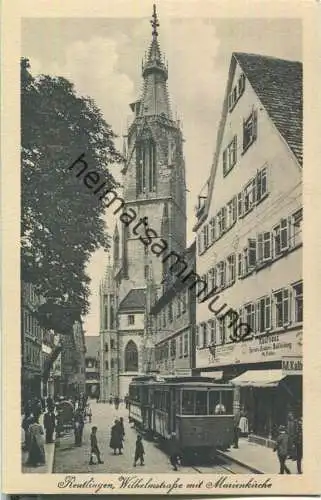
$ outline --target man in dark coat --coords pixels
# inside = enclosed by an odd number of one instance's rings
[[[120,400],[118,396],[116,396],[114,400],[115,408],[117,410],[118,410],[120,402]]]
[[[92,427],[92,432],[90,436],[91,450],[91,455],[89,465],[93,465],[93,455],[95,455],[99,464],[103,464],[104,463],[101,459],[101,456],[98,444],[97,437],[97,427],[95,426]]]
[[[302,474],[302,467],[303,447],[302,424],[302,420],[301,418],[297,420],[296,429],[294,440],[297,469],[298,474]]]
[[[111,431],[110,448],[114,450],[114,455],[116,455],[116,450],[118,449],[120,456],[122,453],[121,449],[122,451],[123,446],[122,441],[122,431],[119,420],[115,420],[115,422],[113,426],[112,427]]]
[[[46,434],[46,443],[53,443],[53,434],[55,429],[56,421],[56,417],[52,407],[47,409],[49,410],[45,413],[44,418],[44,426]]]
[[[238,448],[239,447],[238,444],[240,433],[240,426],[239,428],[240,418],[241,416],[239,411],[236,411],[236,412],[234,416],[234,448]]]
[[[281,425],[279,428],[279,432],[274,450],[275,451],[277,451],[277,453],[280,465],[280,474],[284,474],[285,471],[288,475],[289,474],[291,473],[286,464],[286,459],[288,455],[288,451],[289,439],[287,431],[285,427]]]
[[[173,467],[173,470],[177,471],[178,462],[179,454],[179,447],[177,442],[176,435],[175,433],[172,433],[168,441],[168,450],[170,458],[170,462]]]

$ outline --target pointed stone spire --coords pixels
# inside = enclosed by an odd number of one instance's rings
[[[102,283],[102,287],[105,292],[109,290],[114,288],[114,281],[113,268],[111,264],[111,258],[109,252],[108,255],[108,262],[106,266],[105,271],[104,277]]]
[[[157,29],[160,25],[158,19],[155,5],[154,4],[151,23],[152,27],[152,40],[149,49],[142,66],[142,75],[144,79],[144,86],[142,98],[140,104],[140,116],[162,115],[171,120],[171,113],[168,94],[167,86],[166,82],[168,77],[167,67],[158,42],[158,33]]]

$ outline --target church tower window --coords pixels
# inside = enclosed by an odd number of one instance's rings
[[[127,344],[125,350],[125,371],[138,371],[138,352],[136,344],[131,339]]]
[[[146,189],[148,186],[148,191],[152,192],[156,191],[156,147],[154,141],[151,139],[147,139],[137,144],[136,151],[136,173],[137,191],[137,195],[146,193]]]

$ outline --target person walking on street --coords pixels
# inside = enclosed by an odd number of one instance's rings
[[[125,433],[124,424],[123,417],[120,417],[119,422],[120,427],[121,431],[122,440],[124,440]]]
[[[92,426],[92,431],[90,436],[91,452],[89,465],[93,465],[94,464],[93,460],[93,456],[96,456],[97,460],[99,464],[103,464],[104,462],[102,461],[97,439],[97,430],[98,430],[96,426]]]
[[[39,422],[39,415],[33,416],[33,418],[29,427],[30,434],[29,453],[28,457],[27,464],[31,466],[36,467],[39,465],[45,465],[44,435],[44,431],[42,426]]]
[[[126,394],[124,399],[125,403],[125,406],[127,410],[129,406],[129,399],[128,394]]]
[[[290,459],[295,459],[295,446],[294,441],[295,435],[296,425],[293,413],[289,411],[287,423],[288,443],[288,455]]]
[[[173,432],[170,437],[169,441],[168,442],[168,449],[170,458],[170,462],[173,468],[173,470],[177,471],[178,470],[177,465],[178,467],[179,450],[178,443],[177,444],[176,434]]]
[[[120,400],[118,396],[116,396],[114,400],[115,408],[117,411],[119,407]]]
[[[142,436],[140,435],[138,435],[136,441],[135,453],[134,460],[134,467],[136,467],[136,464],[139,459],[140,461],[140,465],[143,466],[144,466],[144,453],[145,455],[144,447],[142,441]]]
[[[82,440],[84,424],[84,420],[83,413],[81,410],[77,410],[75,416],[74,430],[75,440],[75,445],[80,447],[82,444]]]
[[[280,465],[280,474],[284,474],[285,471],[288,475],[289,474],[291,473],[286,464],[286,459],[288,455],[288,446],[289,440],[287,431],[285,427],[286,426],[281,425],[279,428],[279,433],[277,439],[276,444],[273,451],[277,451],[277,453]]]
[[[236,411],[235,415],[234,416],[234,446],[233,446],[236,450],[239,446],[238,445],[240,433],[240,418],[241,416],[239,411]]]
[[[30,446],[30,432],[29,428],[31,423],[33,423],[33,415],[32,415],[30,407],[26,406],[25,411],[24,417],[22,421],[22,427],[24,431],[25,435],[24,445],[24,449],[28,451]]]
[[[53,436],[56,424],[56,417],[52,407],[48,407],[48,411],[45,413],[44,418],[44,426],[46,434],[46,443],[53,443]]]
[[[115,422],[111,429],[111,431],[110,448],[114,450],[114,455],[116,455],[116,451],[118,448],[119,455],[121,455],[123,446],[122,441],[122,437],[120,424],[119,420],[115,420]]]
[[[303,447],[302,424],[302,420],[300,417],[297,422],[295,435],[294,439],[295,451],[297,467],[297,472],[298,474],[302,474],[302,467]]]

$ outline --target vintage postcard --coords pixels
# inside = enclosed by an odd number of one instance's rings
[[[3,2],[2,106],[3,322],[3,492],[10,494],[152,494],[261,495],[318,493],[320,350],[318,326],[318,221],[320,193],[317,146],[320,62],[317,22],[321,6],[314,2],[155,1],[30,1],[25,3]]]

